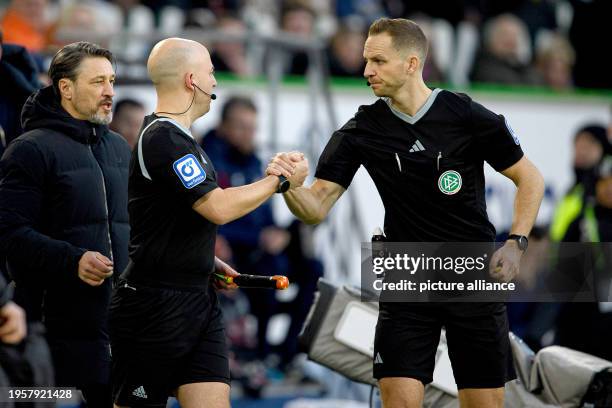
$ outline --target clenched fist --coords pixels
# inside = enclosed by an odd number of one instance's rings
[[[278,153],[269,161],[266,171],[266,175],[285,176],[290,182],[292,188],[301,186],[304,182],[309,170],[308,162],[303,153],[293,151],[295,152],[282,153]]]

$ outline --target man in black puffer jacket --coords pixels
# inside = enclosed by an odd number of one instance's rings
[[[43,319],[56,370],[56,385],[77,387],[81,389],[90,407],[110,407],[110,350],[107,329],[107,314],[111,292],[113,271],[121,272],[127,264],[129,231],[127,208],[127,189],[130,149],[122,137],[110,131],[107,126],[111,119],[114,77],[112,55],[109,51],[91,43],[80,42],[65,46],[53,58],[49,71],[53,85],[34,93],[23,107],[22,122],[25,133],[11,143],[0,161],[0,256],[5,257],[8,271],[16,283],[15,301],[24,307],[30,319]]]

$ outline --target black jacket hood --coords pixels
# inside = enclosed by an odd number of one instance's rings
[[[75,119],[61,106],[59,98],[55,93],[51,85],[39,90],[31,95],[26,102],[22,110],[21,119],[22,126],[25,132],[40,128],[53,130],[66,135],[83,144],[96,144],[103,133],[108,131],[108,127],[104,125],[95,124],[88,121]]]

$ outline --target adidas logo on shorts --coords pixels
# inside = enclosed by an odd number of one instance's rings
[[[139,386],[139,387],[135,389],[132,393],[132,395],[133,395],[140,398],[147,399],[148,397],[143,387],[144,386]]]
[[[380,355],[380,353],[377,353],[374,361],[374,364],[383,364],[383,361]]]

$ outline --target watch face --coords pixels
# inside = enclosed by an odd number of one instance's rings
[[[516,241],[518,246],[520,250],[524,251],[527,249],[528,245],[528,241],[527,237],[523,236],[515,235],[510,235],[508,238]]]
[[[281,176],[279,182],[278,189],[277,187],[277,192],[282,193],[284,193],[289,190],[290,186],[290,181],[286,179],[287,178]]]

